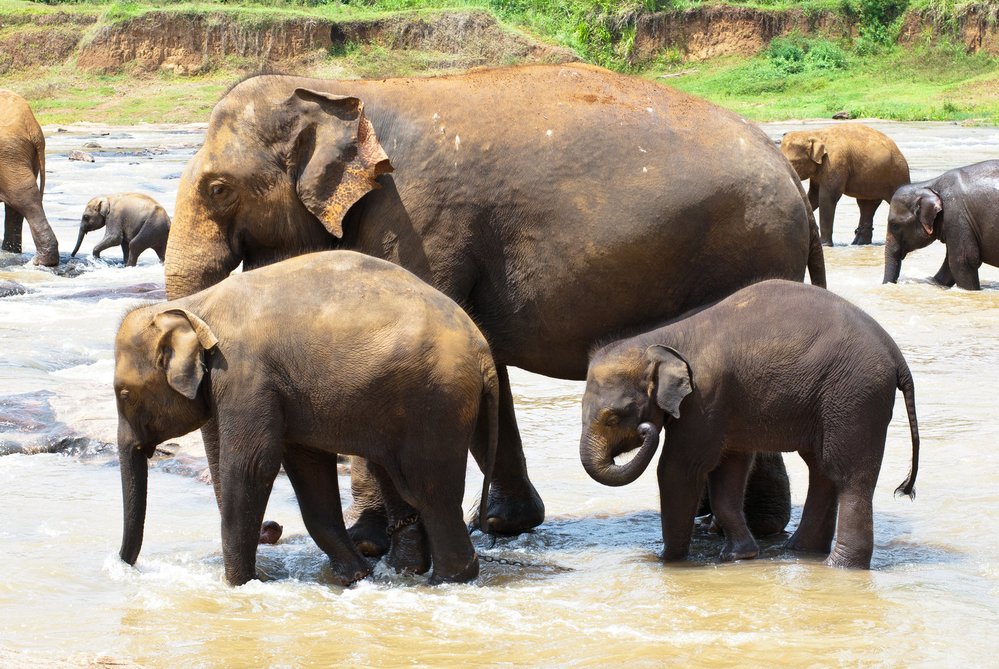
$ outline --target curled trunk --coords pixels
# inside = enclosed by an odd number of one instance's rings
[[[659,428],[651,423],[646,422],[639,425],[638,430],[643,442],[637,453],[628,463],[619,465],[614,462],[612,444],[593,435],[584,435],[580,444],[580,457],[585,470],[594,480],[609,486],[624,486],[636,480],[647,468],[658,447]]]
[[[136,561],[142,545],[147,494],[148,471],[145,450],[140,448],[134,439],[128,438],[128,430],[119,426],[119,459],[121,476],[124,524],[120,556],[123,561],[131,565]]]

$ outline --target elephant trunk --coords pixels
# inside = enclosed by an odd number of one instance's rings
[[[889,233],[885,246],[885,266],[883,283],[897,283],[900,273],[901,262],[906,257],[907,253],[895,237]]]
[[[647,468],[658,447],[659,428],[650,422],[642,422],[637,429],[642,439],[642,444],[637,454],[627,463],[621,465],[615,464],[610,443],[593,435],[584,435],[580,443],[580,457],[585,470],[593,480],[608,486],[623,486],[635,481]]]
[[[71,257],[75,257],[81,245],[85,235],[87,231],[85,227],[81,224],[80,230],[76,244],[73,250],[70,255]]]
[[[218,226],[203,208],[190,202],[190,196],[185,196],[183,190],[190,187],[186,182],[182,182],[175,215],[171,224],[165,256],[164,267],[167,297],[172,300],[192,294],[222,281],[243,261],[231,248]]]
[[[142,545],[146,507],[148,474],[146,449],[141,446],[130,427],[120,419],[118,433],[119,459],[122,489],[124,527],[121,547],[119,555],[124,562],[134,566]]]

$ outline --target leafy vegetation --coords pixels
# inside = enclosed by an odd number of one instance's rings
[[[288,17],[310,17],[337,20],[367,18],[402,11],[450,9],[487,9],[507,24],[574,50],[583,60],[650,78],[669,77],[669,84],[707,98],[755,119],[826,117],[843,110],[855,118],[872,116],[902,120],[974,120],[999,124],[999,59],[983,53],[970,54],[958,40],[957,17],[963,11],[957,0],[728,0],[728,4],[772,10],[798,8],[808,17],[834,11],[848,27],[838,39],[793,35],[776,38],[757,57],[721,57],[702,62],[688,62],[681,47],[673,46],[643,61],[634,54],[638,22],[648,12],[694,8],[710,0],[248,0],[200,0],[196,2],[165,0],[0,0],[1,36],[22,26],[26,29],[38,13],[88,14],[100,25],[131,19],[153,10],[195,14],[208,13],[259,26]],[[249,65],[235,60],[215,71],[194,76],[131,72],[130,76],[90,74],[65,65],[19,73],[5,71],[0,57],[0,85],[28,91],[44,122],[65,122],[93,117],[95,111],[111,123],[141,120],[203,120],[215,97]],[[345,44],[307,70],[315,76],[366,77],[413,74],[448,69],[446,55],[412,50],[398,51],[376,44]],[[904,48],[897,43],[906,12],[916,10],[933,19],[936,34]],[[999,0],[978,0],[980,12],[999,21]],[[102,90],[100,101],[95,102],[93,91]]]

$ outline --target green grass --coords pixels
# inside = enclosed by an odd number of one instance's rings
[[[754,58],[724,57],[701,63],[685,62],[680,51],[663,52],[650,63],[633,61],[636,18],[647,11],[698,6],[699,0],[348,0],[259,0],[233,5],[223,0],[211,2],[49,0],[50,4],[21,0],[0,0],[3,34],[19,28],[26,30],[37,16],[60,12],[100,18],[88,31],[92,36],[100,25],[128,20],[154,10],[208,15],[263,26],[288,18],[310,17],[337,20],[361,20],[404,10],[487,9],[511,26],[575,50],[584,60],[649,78],[682,72],[665,83],[701,96],[755,119],[826,118],[842,110],[854,117],[875,117],[902,120],[969,120],[999,124],[999,58],[965,52],[964,46],[941,40],[903,48],[894,45],[907,0],[737,0],[728,4],[778,9],[796,6],[807,12],[838,11],[860,28],[858,38],[840,41],[795,37],[775,40],[765,52]],[[28,96],[42,123],[66,123],[97,118],[110,123],[204,121],[219,94],[253,65],[232,60],[216,70],[196,76],[133,72],[103,76],[64,65],[0,75],[0,87],[12,87]],[[302,73],[331,77],[377,77],[447,71],[453,56],[429,52],[389,50],[382,45],[350,45]],[[913,7],[939,18],[941,26],[961,8],[952,0],[911,0]],[[999,0],[989,0],[982,6],[994,16],[999,15]]]

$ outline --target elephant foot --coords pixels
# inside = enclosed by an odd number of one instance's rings
[[[459,569],[452,571],[446,571],[435,567],[433,572],[428,580],[428,585],[438,585],[446,583],[467,583],[477,579],[479,572],[479,563],[478,556],[473,553],[471,560]]]
[[[414,517],[413,522],[400,527],[391,535],[391,546],[385,559],[387,564],[398,573],[405,574],[424,574],[431,568],[431,557],[429,552],[427,539],[421,523]]]
[[[870,569],[871,551],[852,552],[844,550],[837,546],[829,555],[823,563],[827,566],[840,568],[857,569]]]
[[[369,564],[361,558],[355,564],[347,564],[335,563],[330,559],[330,567],[332,572],[332,576],[331,580],[337,585],[343,587],[348,587],[370,575],[373,570]]]
[[[545,520],[545,506],[533,485],[528,481],[524,481],[524,485],[515,492],[496,483],[491,484],[487,509],[487,525],[489,533],[504,535],[516,535],[538,526]],[[478,510],[476,510],[468,527],[480,527]]]
[[[59,263],[59,257],[57,252],[51,252],[49,253],[36,253],[33,259],[33,264],[49,267],[56,267]]]
[[[727,562],[739,560],[756,558],[759,554],[759,547],[755,541],[748,540],[740,542],[727,541],[721,552],[720,557],[721,560]]]
[[[873,232],[872,228],[857,228],[855,231],[855,237],[852,243],[854,245],[870,245],[872,242],[872,238]]]
[[[783,545],[784,550],[796,552],[809,553],[828,554],[830,549],[831,540],[820,540],[808,538],[800,534],[800,527]]]
[[[366,510],[361,512],[356,521],[347,531],[349,536],[362,555],[369,557],[380,557],[388,551],[390,546],[390,539],[387,533],[387,521],[383,512]]]

